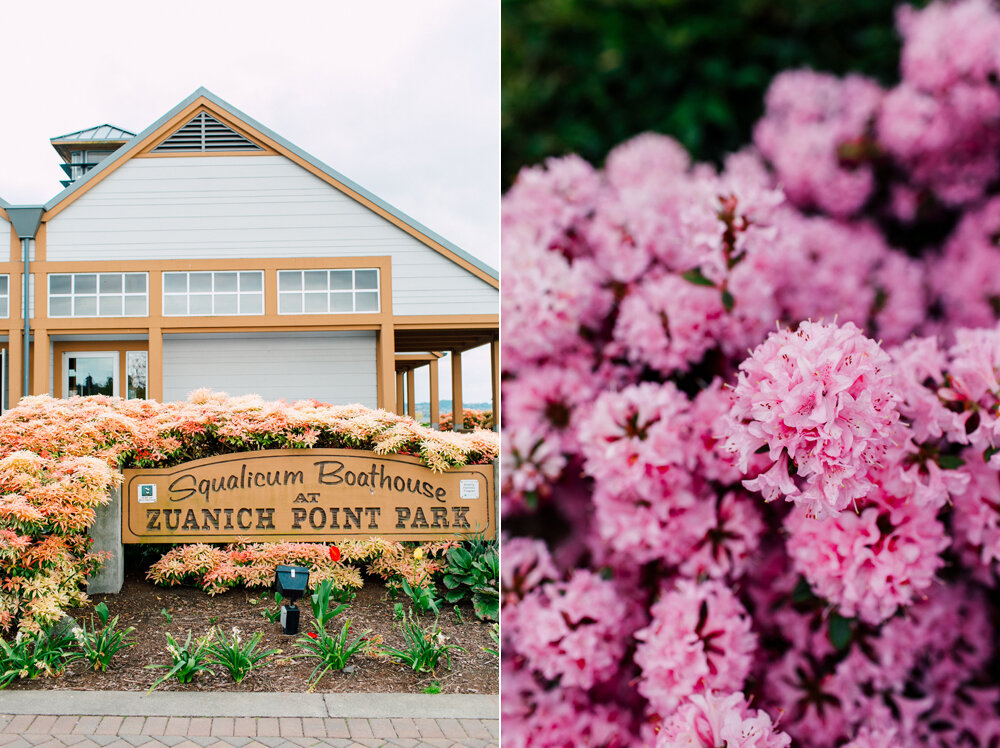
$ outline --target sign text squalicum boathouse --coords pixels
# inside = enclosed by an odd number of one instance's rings
[[[162,469],[130,469],[124,470],[122,530],[124,543],[201,542],[226,542],[240,537],[258,541],[273,540],[328,541],[339,538],[379,536],[400,539],[426,540],[480,532],[495,536],[495,489],[493,465],[471,465],[435,474],[417,458],[352,450],[295,449],[258,451],[217,456]]]

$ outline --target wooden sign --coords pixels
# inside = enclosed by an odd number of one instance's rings
[[[496,533],[494,466],[470,465],[443,473],[432,472],[418,458],[350,450],[316,449],[287,449],[228,454],[161,469],[128,469],[124,471],[122,525],[123,543],[228,542],[240,537],[256,541],[333,541],[337,539],[379,536],[400,540],[446,539],[481,532],[491,539]]]

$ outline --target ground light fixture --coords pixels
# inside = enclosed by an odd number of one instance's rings
[[[281,596],[290,602],[286,605],[282,605],[280,613],[280,622],[285,635],[296,635],[299,630],[299,610],[294,604],[296,600],[304,595],[308,585],[309,573],[309,568],[299,566],[279,565],[276,569],[276,589]]]

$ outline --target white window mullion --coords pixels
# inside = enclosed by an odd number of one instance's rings
[[[81,317],[93,318],[100,317],[139,317],[148,315],[148,273],[58,273],[48,274],[48,316],[56,318]],[[141,286],[142,290],[127,291],[129,283]],[[141,309],[127,302],[131,299],[140,299]],[[141,284],[134,283],[137,277],[143,278]]]
[[[163,272],[163,316],[255,316],[264,314],[264,300],[263,271],[192,271],[174,272]],[[234,289],[220,288],[220,275],[235,276],[236,282]],[[208,282],[205,288],[194,289],[192,285],[192,274],[207,277]],[[235,303],[234,311],[220,310],[220,296],[225,296],[227,304]],[[193,310],[193,304],[199,305],[199,310]],[[201,310],[204,299],[206,309]],[[242,290],[244,282],[248,289]],[[183,306],[183,311],[174,309]],[[183,290],[174,287],[181,286]]]

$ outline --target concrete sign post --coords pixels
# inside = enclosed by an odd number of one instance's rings
[[[121,489],[116,489],[112,492],[110,503],[97,507],[94,525],[89,529],[89,535],[93,542],[91,552],[110,552],[111,558],[105,561],[97,573],[88,578],[88,594],[117,594],[121,590],[124,579],[124,564],[122,540],[122,496]]]

